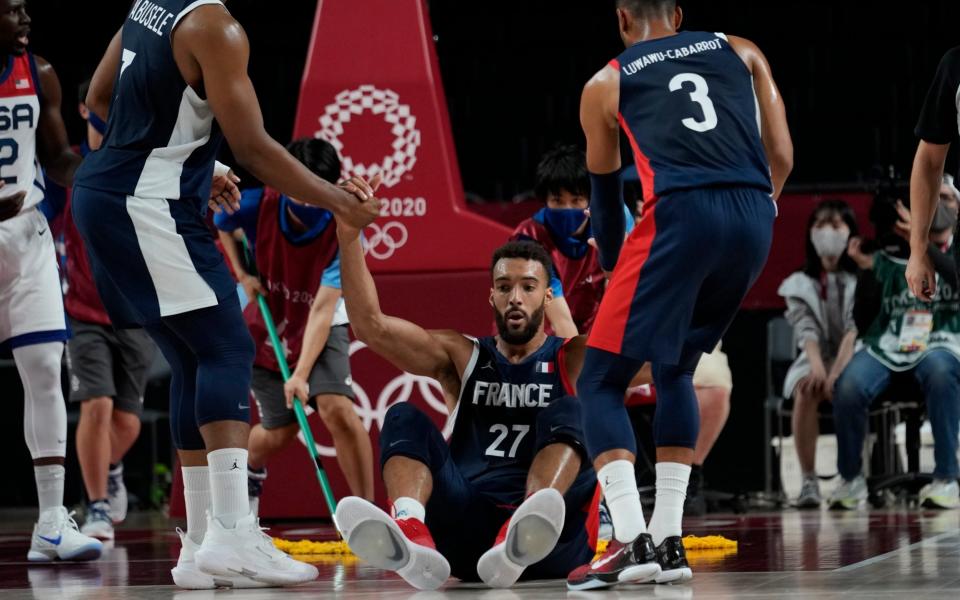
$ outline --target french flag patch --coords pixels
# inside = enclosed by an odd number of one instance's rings
[[[29,88],[30,86],[29,80],[25,79],[15,79],[15,89],[19,90]]]
[[[536,372],[541,373],[545,373],[549,374],[554,372],[554,362],[546,362],[538,361],[536,367]]]

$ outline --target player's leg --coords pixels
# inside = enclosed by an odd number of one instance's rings
[[[200,431],[207,453],[206,458],[210,480],[210,512],[207,532],[195,558],[201,570],[217,577],[230,577],[239,572],[252,572],[251,579],[271,585],[294,585],[315,579],[318,573],[315,567],[292,559],[274,547],[270,538],[263,533],[249,507],[247,483],[248,402],[254,347],[240,310],[237,296],[232,292],[217,305],[163,318],[163,324],[179,338],[195,359],[196,366],[194,411],[193,418]]]
[[[80,402],[80,413],[76,433],[76,450],[88,501],[82,533],[102,539],[114,539],[113,527],[109,514],[109,500],[107,492],[107,483],[110,458],[111,419],[115,390],[113,372],[113,363],[107,332],[104,327],[71,319],[72,339],[67,342],[67,360],[70,382],[70,402]]]
[[[138,438],[141,428],[141,417],[143,409],[143,399],[147,383],[148,372],[156,352],[156,347],[146,332],[141,329],[113,331],[114,351],[114,378],[116,391],[111,424],[111,444],[107,491],[110,501],[110,517],[115,524],[123,521],[127,515],[128,501],[123,475],[123,458]]]
[[[400,403],[391,407],[386,414],[380,436],[381,470],[388,497],[393,500],[392,518],[369,501],[356,497],[343,498],[337,506],[336,524],[353,551],[364,560],[377,567],[395,571],[410,584],[421,590],[435,589],[442,585],[450,575],[450,564],[440,552],[428,526],[428,504],[439,511],[459,512],[465,509],[468,489],[450,461],[449,448],[439,431],[426,415],[408,403]],[[452,527],[441,527],[434,530],[457,536]],[[441,497],[432,502],[435,482]]]
[[[374,496],[373,472],[374,468],[372,446],[369,435],[355,409],[349,358],[349,340],[348,325],[331,326],[327,342],[311,371],[309,382],[310,393],[314,397],[319,416],[332,435],[338,462],[353,495],[372,500]]]
[[[255,365],[252,370],[251,391],[259,413],[260,422],[251,427],[248,444],[248,494],[251,511],[257,515],[259,511],[259,500],[266,482],[268,474],[267,464],[270,458],[296,438],[299,428],[293,411],[287,409],[283,391],[283,380],[279,373]]]
[[[521,577],[525,569],[546,559],[554,550],[565,526],[567,507],[564,496],[580,473],[591,469],[583,469],[585,458],[579,401],[574,396],[566,396],[555,400],[538,414],[535,429],[535,444],[536,452],[527,476],[525,500],[503,525],[493,545],[479,560],[477,570],[482,580],[493,587],[509,587]],[[572,564],[558,565],[551,577],[564,576],[581,562]]]
[[[355,406],[351,399],[343,395],[335,394],[322,394],[314,397],[319,415],[332,436],[337,455],[337,461],[353,495],[372,500],[374,496],[373,469],[373,453],[369,435],[355,410]]]
[[[732,385],[732,376],[726,356],[718,347],[714,352],[702,356],[694,375],[693,382],[700,409],[701,421],[700,432],[698,436],[684,511],[688,515],[698,516],[706,513],[707,508],[703,488],[703,465],[724,427],[729,416]]]
[[[102,544],[95,539],[82,534],[63,504],[63,495],[65,474],[64,463],[66,444],[66,411],[61,389],[60,370],[64,344],[58,341],[18,347],[13,349],[13,355],[24,388],[25,404],[24,430],[25,438],[33,460],[38,497],[39,517],[34,529],[28,559],[32,561],[71,560],[94,560],[102,554]]]

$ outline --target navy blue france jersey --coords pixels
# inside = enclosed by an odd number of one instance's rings
[[[76,183],[91,189],[120,193],[141,198],[172,199],[190,199],[202,206],[209,194],[215,158],[222,136],[207,102],[185,82],[175,62],[171,41],[171,32],[190,11],[207,4],[223,6],[220,0],[135,0],[122,27],[122,61],[116,77],[107,128],[102,147],[86,157],[76,176]]]
[[[619,120],[631,143],[647,202],[676,190],[714,186],[740,186],[772,191],[769,166],[760,136],[760,116],[751,73],[722,33],[682,32],[672,36],[638,43],[628,48],[610,64],[620,71]]]
[[[474,354],[463,375],[454,428],[449,441],[451,456],[463,476],[478,489],[489,491],[518,489],[521,499],[527,476],[535,454],[536,422],[538,414],[552,402],[571,393],[565,386],[561,356],[564,339],[550,335],[539,350],[518,364],[512,364],[497,350],[495,337],[486,337],[475,340]]]

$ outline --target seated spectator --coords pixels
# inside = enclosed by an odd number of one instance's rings
[[[510,239],[537,241],[548,251],[555,266],[551,284],[555,300],[547,308],[546,317],[555,335],[568,338],[590,330],[606,286],[604,274],[598,262],[596,248],[587,243],[591,235],[589,218],[584,213],[589,204],[590,189],[584,153],[574,145],[556,146],[545,154],[537,167],[535,190],[536,196],[545,202],[545,207],[517,226]],[[632,229],[633,219],[625,204],[627,234]]]
[[[793,399],[792,428],[796,452],[802,475],[802,486],[795,505],[799,508],[818,508],[822,503],[815,463],[816,447],[819,434],[818,406],[824,401],[832,399],[834,384],[853,355],[857,332],[853,317],[853,308],[856,283],[856,265],[846,253],[848,239],[857,234],[857,222],[852,209],[842,200],[825,200],[818,205],[810,216],[807,227],[805,267],[784,280],[777,292],[787,301],[786,317],[794,328],[794,337],[801,352],[786,374],[783,397]]]
[[[862,470],[861,458],[869,408],[874,399],[888,386],[893,373],[909,373],[919,384],[933,432],[935,465],[934,480],[920,491],[920,505],[934,508],[955,508],[960,505],[957,451],[960,425],[960,292],[956,285],[943,285],[938,267],[938,286],[932,302],[923,302],[910,294],[905,278],[906,258],[902,253],[892,254],[883,249],[869,256],[862,251],[859,239],[851,239],[848,253],[868,275],[859,279],[856,306],[858,325],[873,311],[876,315],[862,337],[863,349],[857,352],[837,382],[833,402],[838,442],[838,466],[843,482],[831,498],[831,507],[853,509],[863,504],[868,493]],[[936,266],[952,243],[957,214],[944,202],[937,208],[930,235],[931,247],[929,252]],[[909,213],[898,203],[901,221],[896,230],[901,233],[909,228]]]

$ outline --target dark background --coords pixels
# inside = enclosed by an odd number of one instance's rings
[[[725,32],[750,38],[766,53],[784,96],[795,144],[796,164],[790,181],[793,185],[867,181],[894,168],[897,174],[908,175],[915,146],[913,127],[935,68],[945,50],[960,43],[960,2],[949,0],[905,2],[878,2],[689,0],[683,3],[686,28]],[[580,89],[589,77],[622,50],[612,0],[486,0],[482,2],[430,0],[430,12],[464,188],[486,199],[508,199],[531,186],[538,155],[557,142],[583,143],[577,117]],[[258,93],[269,132],[284,143],[290,136],[316,3],[309,0],[230,0],[227,6],[248,31],[252,48],[250,72]],[[130,0],[33,0],[28,6],[34,21],[33,50],[51,61],[60,74],[67,102],[75,98],[76,85],[91,74],[110,38],[122,21]],[[81,123],[74,111],[66,110],[73,140],[81,134]],[[359,36],[358,43],[371,43]]]
[[[796,162],[790,186],[813,187],[836,183],[848,188],[869,187],[879,178],[908,176],[916,143],[912,131],[930,80],[944,51],[960,43],[960,1],[875,2],[690,0],[683,3],[687,28],[726,32],[752,39],[765,51],[784,96],[795,145]],[[482,198],[507,200],[530,187],[538,155],[557,142],[582,143],[577,114],[581,85],[621,49],[612,0],[547,1],[543,0],[431,0],[430,12],[464,188]],[[228,7],[248,31],[252,48],[250,74],[258,92],[268,131],[281,142],[289,140],[316,3],[309,0],[230,0]],[[731,418],[707,465],[707,477],[716,487],[737,491],[762,488],[762,412],[765,323],[779,311],[742,311],[723,342],[736,380]],[[32,49],[55,65],[64,88],[64,110],[72,141],[79,141],[84,126],[73,108],[77,84],[91,74],[130,4],[129,0],[33,0],[28,7],[33,18]],[[14,370],[3,369],[0,386],[13,409],[0,430],[12,450],[9,465],[24,467],[0,493],[0,504],[31,504],[32,480],[22,439],[18,381]],[[163,409],[162,389],[148,400]],[[357,43],[376,43],[358,36]]]

